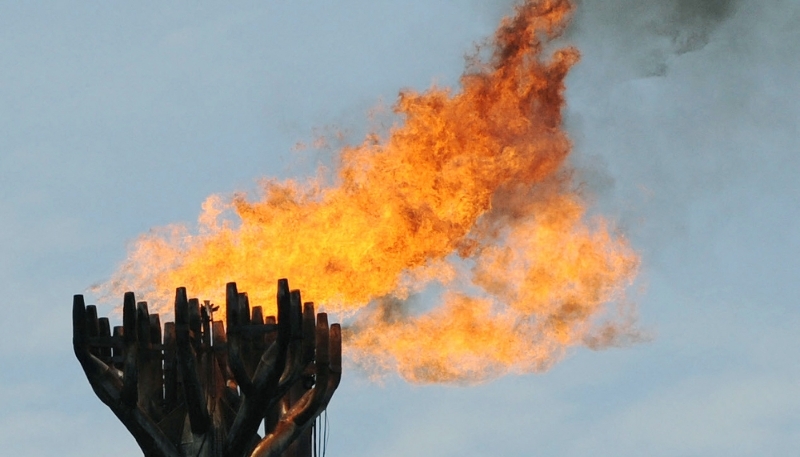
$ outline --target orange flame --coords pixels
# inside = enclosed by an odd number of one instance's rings
[[[492,55],[487,59],[473,58],[461,80],[460,92],[434,87],[424,92],[402,91],[394,108],[399,122],[382,137],[373,133],[359,146],[343,148],[333,184],[266,181],[258,202],[238,194],[229,203],[214,195],[205,202],[196,234],[179,225],[156,230],[137,239],[128,258],[103,289],[114,296],[124,290],[144,291],[156,306],[169,304],[175,285],[183,285],[195,295],[222,303],[226,282],[234,280],[249,293],[252,304],[274,304],[276,278],[287,277],[304,295],[330,311],[356,316],[347,334],[347,351],[357,363],[377,369],[395,370],[413,382],[477,382],[508,372],[528,372],[546,369],[568,347],[579,344],[594,346],[612,343],[629,323],[611,320],[598,330],[596,321],[610,302],[619,301],[636,272],[639,259],[622,237],[612,232],[602,220],[587,221],[584,206],[565,160],[572,146],[561,126],[565,75],[578,58],[578,51],[568,46],[543,59],[544,45],[561,34],[573,9],[568,0],[528,1],[517,7],[515,16],[505,19],[494,36]],[[403,300],[434,282],[448,288],[439,306],[421,315],[410,315]]]

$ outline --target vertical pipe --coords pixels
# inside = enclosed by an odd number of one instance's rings
[[[197,435],[202,435],[208,430],[209,418],[202,386],[198,374],[196,357],[192,345],[190,330],[192,311],[187,297],[185,288],[178,288],[176,292],[175,308],[177,355],[178,366],[183,384],[183,392],[187,407],[191,431]],[[197,312],[198,318],[195,324],[199,324],[199,308]]]
[[[99,336],[99,326],[97,310],[95,305],[88,305],[86,308],[86,327],[87,335],[90,339],[90,352],[92,355],[99,356],[100,352],[99,348],[96,344],[92,344],[91,340]]]
[[[135,297],[133,292],[126,292],[124,296],[123,305],[123,347],[125,352],[123,364],[123,386],[121,394],[121,399],[123,404],[130,408],[134,408],[138,401],[138,372],[137,361],[138,357],[137,332],[137,313]]]
[[[102,361],[111,367],[112,361],[111,359],[112,355],[112,343],[109,319],[106,316],[98,319],[99,327],[99,336],[104,343],[99,350],[99,354]]]
[[[164,326],[163,359],[164,357],[164,397],[165,413],[169,414],[174,408],[178,406],[178,374],[177,363],[176,340],[176,331],[174,322],[167,322]]]

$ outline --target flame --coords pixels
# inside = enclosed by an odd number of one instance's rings
[[[342,149],[331,185],[321,178],[307,182],[265,180],[261,197],[253,201],[241,193],[228,200],[213,195],[204,203],[197,230],[174,226],[154,230],[136,240],[127,259],[103,289],[110,296],[125,290],[143,291],[154,304],[167,307],[176,285],[184,285],[191,293],[222,303],[226,282],[235,280],[255,304],[274,304],[276,278],[283,277],[326,310],[354,317],[347,333],[347,350],[356,363],[381,371],[394,370],[413,382],[479,382],[507,372],[529,372],[547,369],[570,345],[611,345],[630,323],[619,319],[596,325],[612,302],[620,302],[638,267],[638,255],[601,219],[590,220],[566,160],[572,145],[561,126],[565,77],[580,55],[570,46],[543,56],[546,45],[562,33],[574,8],[568,0],[531,0],[518,5],[514,16],[503,20],[493,39],[490,57],[471,59],[460,81],[460,91],[436,87],[423,92],[401,91],[394,107],[398,123],[382,135],[371,133],[362,144]],[[408,296],[438,282],[447,290],[437,307],[416,316],[406,308]]]

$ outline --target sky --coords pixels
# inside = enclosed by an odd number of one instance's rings
[[[563,42],[577,46],[583,57],[568,76],[565,126],[575,146],[571,159],[592,198],[593,211],[613,219],[641,256],[641,272],[628,297],[638,305],[639,327],[649,341],[599,352],[577,347],[545,374],[506,377],[474,387],[411,385],[394,376],[376,384],[346,365],[342,384],[330,404],[328,456],[733,456],[790,455],[800,447],[800,286],[795,277],[800,268],[800,156],[800,3],[794,1],[650,0],[581,0]],[[437,0],[394,2],[348,0],[331,4],[307,1],[227,2],[223,5],[140,2],[130,5],[0,2],[0,279],[6,310],[0,341],[0,442],[8,455],[141,455],[133,439],[94,395],[71,351],[71,297],[108,278],[125,257],[127,245],[141,232],[173,222],[194,222],[207,195],[256,189],[259,177],[302,178],[330,158],[327,152],[294,148],[326,132],[344,132],[344,141],[358,142],[366,131],[370,109],[393,102],[401,89],[457,84],[466,56],[512,9],[512,1]]]

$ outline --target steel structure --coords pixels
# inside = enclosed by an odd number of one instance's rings
[[[73,305],[73,343],[75,353],[95,393],[125,426],[148,457],[308,457],[312,455],[310,427],[328,404],[341,379],[341,329],[339,324],[328,325],[326,313],[315,314],[313,303],[302,303],[299,290],[290,291],[287,279],[278,280],[277,317],[263,315],[261,306],[250,307],[247,295],[238,291],[235,283],[226,284],[226,324],[213,318],[214,305],[187,298],[186,288],[177,288],[175,302],[175,321],[161,325],[159,315],[149,313],[147,303],[136,301],[133,292],[125,293],[123,307],[123,325],[111,329],[108,318],[98,318],[96,306],[86,306],[82,295],[75,295]],[[263,422],[263,435],[259,434]]]

